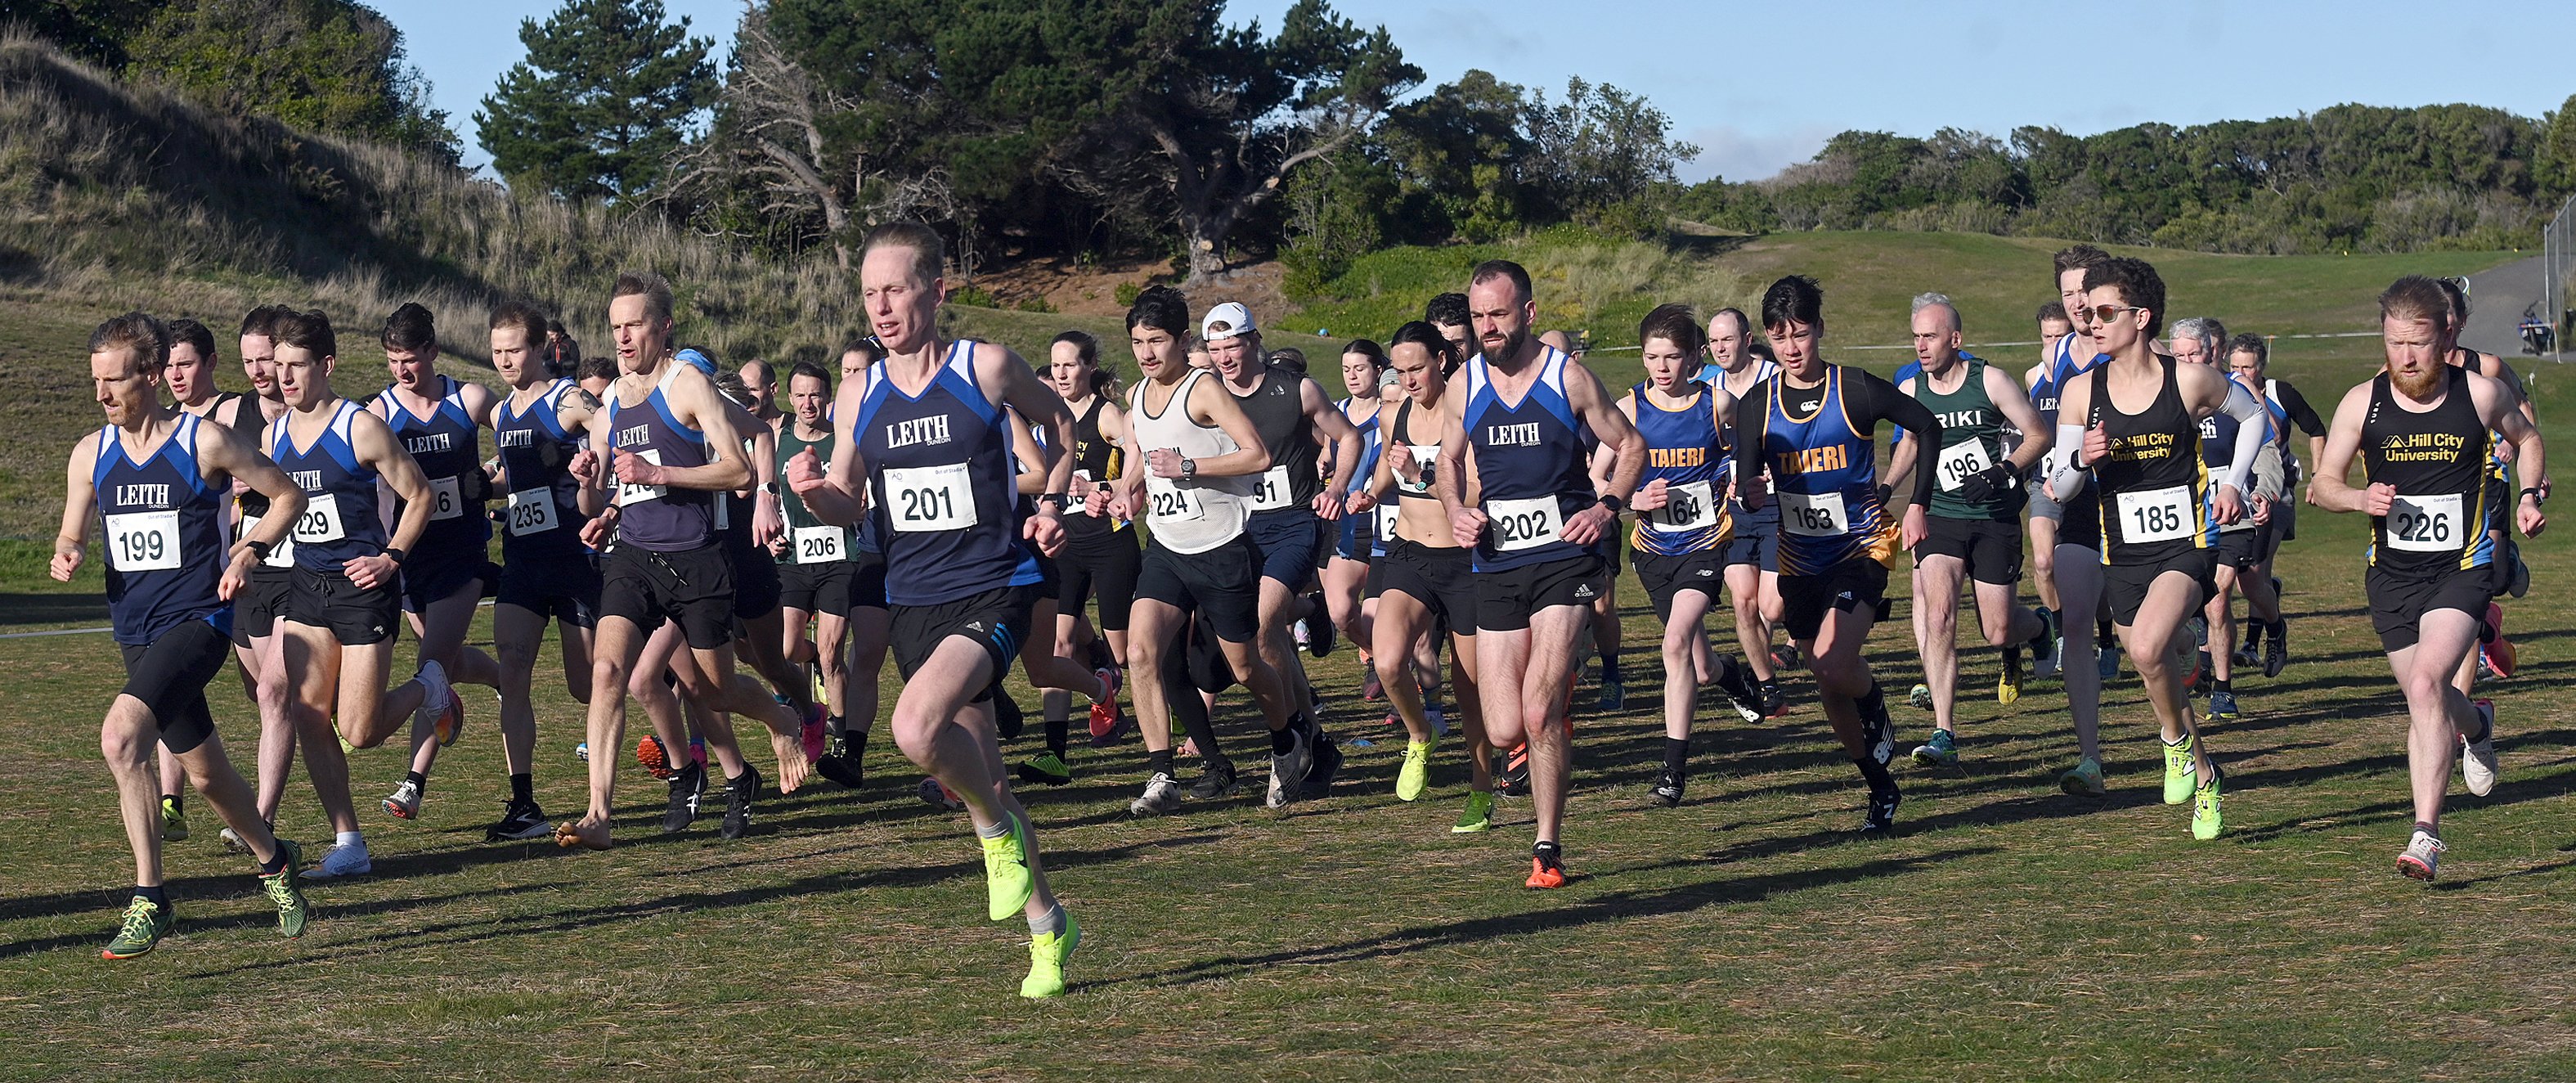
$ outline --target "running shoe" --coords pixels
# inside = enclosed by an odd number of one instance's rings
[[[1312,640],[1312,634],[1305,618],[1299,618],[1292,622],[1290,629],[1293,641],[1301,649],[1310,649]]]
[[[2057,676],[2060,670],[2059,654],[2062,648],[2062,630],[2059,619],[2055,611],[2043,606],[2033,608],[2042,625],[2042,631],[2027,643],[2033,658],[2033,676],[2042,679]]]
[[[1667,769],[1659,773],[1650,794],[1653,804],[1664,807],[1676,807],[1684,797],[1686,786],[1686,777]]]
[[[2196,781],[2196,765],[2192,754],[2194,745],[2193,739],[2188,735],[2179,742],[2163,742],[2165,769],[2162,797],[2164,805],[2178,805],[2190,800]]]
[[[1882,766],[1891,762],[1894,755],[1894,747],[1892,720],[1888,715],[1881,696],[1879,708],[1873,712],[1864,708],[1861,712],[1862,717],[1864,752]]]
[[[1599,694],[1596,704],[1597,709],[1604,712],[1616,712],[1624,709],[1624,685],[1622,681],[1613,679],[1605,679],[1600,683]]]
[[[362,841],[332,846],[312,870],[302,873],[301,880],[333,879],[365,875],[372,872],[372,860],[366,844]]]
[[[2522,559],[2518,543],[2508,541],[2509,554],[2508,595],[2518,599],[2526,596],[2530,587],[2530,570],[2526,561]]]
[[[1479,833],[1491,828],[1495,798],[1492,792],[1470,791],[1465,809],[1451,829],[1453,834]]]
[[[1309,623],[1309,635],[1305,644],[1311,656],[1318,658],[1329,656],[1335,647],[1337,630],[1330,617],[1326,602],[1322,593],[1318,591],[1308,597],[1316,618]]]
[[[1955,766],[1959,758],[1953,731],[1936,728],[1926,742],[1913,750],[1912,757],[1916,762],[1928,766]]]
[[[2479,699],[2472,704],[2480,718],[2480,729],[2474,738],[2463,737],[2459,760],[2464,783],[2471,794],[2482,797],[2492,793],[2497,780],[2499,764],[2493,740],[2494,708],[2491,700]]]
[[[1234,797],[1241,791],[1236,770],[1231,763],[1218,763],[1203,768],[1182,795],[1193,801],[1213,801]]]
[[[536,802],[513,800],[506,804],[504,816],[499,821],[487,828],[487,841],[504,841],[533,839],[552,835],[553,826]]]
[[[1364,667],[1364,676],[1361,694],[1362,702],[1377,702],[1383,699],[1385,694],[1382,679],[1371,664]]]
[[[1901,791],[1892,785],[1884,788],[1872,788],[1865,811],[1864,819],[1858,830],[1864,833],[1883,833],[1892,831],[1896,813],[1901,803]]]
[[[2191,824],[2192,835],[2196,840],[2208,841],[2217,837],[2222,831],[2221,796],[2223,774],[2213,764],[2211,774],[2195,791],[2193,802],[2194,808]]]
[[[924,778],[917,788],[917,797],[924,803],[946,811],[962,811],[965,807],[965,803],[935,778]]]
[[[2493,632],[2492,638],[2482,638],[2479,649],[2482,660],[2499,678],[2509,678],[2513,676],[2518,664],[2518,650],[2504,633],[2504,617],[2500,606],[2491,602],[2485,614],[2485,626]]]
[[[815,770],[831,781],[848,789],[855,790],[864,787],[863,745],[852,741],[847,732],[831,737],[831,747],[826,755],[814,761]]]
[[[414,712],[415,726],[429,725],[442,747],[452,743],[456,735],[455,730],[461,719],[462,703],[450,686],[442,666],[434,660],[422,659],[414,678],[422,687],[422,697]]]
[[[1390,709],[1385,717],[1383,725],[1390,728],[1403,726],[1403,720],[1399,711]]]
[[[1337,739],[1329,735],[1319,735],[1313,767],[1302,784],[1300,791],[1300,799],[1321,799],[1330,796],[1330,790],[1346,760]]]
[[[993,698],[993,715],[998,736],[1005,741],[1015,739],[1025,730],[1025,717],[1015,698],[1002,689],[996,689]]]
[[[235,829],[228,826],[219,831],[219,839],[225,852],[229,854],[243,854],[252,852],[246,841]]]
[[[574,757],[578,762],[587,763],[590,759],[588,742],[584,741],[576,743],[573,752]]]
[[[398,818],[408,820],[416,818],[423,799],[423,791],[421,785],[406,778],[382,803],[384,811]]]
[[[1095,747],[1105,747],[1116,742],[1124,726],[1125,720],[1117,700],[1117,694],[1121,686],[1121,673],[1113,666],[1096,667],[1092,673],[1102,684],[1106,694],[1092,702],[1088,717],[1088,726]]]
[[[1289,724],[1290,750],[1270,757],[1271,773],[1266,799],[1267,806],[1274,809],[1283,808],[1297,800],[1301,793],[1306,777],[1313,770],[1316,755],[1309,724],[1302,715],[1291,719]]]
[[[1396,796],[1403,801],[1410,802],[1418,799],[1426,788],[1428,764],[1435,743],[1427,741],[1408,741],[1404,751],[1395,788]]]
[[[1772,649],[1772,656],[1776,670],[1794,670],[1801,666],[1801,655],[1794,643],[1787,643]]]
[[[1504,753],[1504,767],[1495,776],[1495,792],[1502,796],[1518,797],[1528,794],[1530,770],[1528,745],[1525,741],[1514,746]]]
[[[808,708],[802,722],[800,734],[802,750],[809,761],[822,758],[830,748],[830,735],[827,722],[828,709],[818,700]]]
[[[728,840],[738,839],[750,829],[752,820],[752,804],[761,794],[764,780],[756,768],[746,761],[744,774],[727,780],[726,787],[727,806],[719,829],[719,837]]]
[[[2018,701],[2021,690],[2021,662],[2018,652],[2006,651],[2003,657],[1995,694],[1998,703],[2008,705]]]
[[[1059,756],[1050,751],[1023,762],[1016,767],[1016,774],[1021,780],[1033,784],[1055,786],[1067,785],[1074,780],[1069,768]]]
[[[826,704],[830,699],[826,681],[819,663],[808,663],[810,702],[816,704]]]
[[[676,833],[685,829],[696,819],[700,799],[708,785],[704,769],[694,763],[669,776],[667,807],[662,827],[664,833]]]
[[[299,887],[300,845],[280,838],[277,843],[284,859],[282,868],[278,873],[258,875],[263,892],[278,911],[279,928],[284,936],[291,939],[303,936],[309,919],[309,906]]]
[[[1931,691],[1926,684],[1917,683],[1910,688],[1908,696],[1909,706],[1922,710],[1929,711],[1934,708],[1935,702]]]
[[[1129,804],[1130,816],[1163,815],[1179,811],[1183,804],[1181,788],[1175,777],[1166,772],[1157,772],[1149,780],[1143,793]]]
[[[2287,620],[2283,618],[2273,623],[2264,645],[2262,657],[2262,671],[2267,678],[2277,678],[2284,669],[2289,658],[2286,642]]]
[[[2244,633],[2231,656],[2232,667],[2241,670],[2251,670],[2259,665],[2260,647],[2268,625],[2259,620],[2249,619],[2244,626]]]
[[[1788,711],[1785,696],[1776,680],[1760,683],[1763,705],[1762,710],[1764,720],[1775,720],[1784,717]]]
[[[2447,847],[2439,838],[2418,828],[2412,832],[2409,843],[2396,860],[2397,870],[2407,877],[2430,883],[2435,879],[2440,855],[2447,852]]]
[[[2097,664],[2097,671],[2102,682],[2106,685],[2116,681],[2119,677],[2121,670],[2121,658],[2119,648],[2114,644],[2106,643],[2098,647]]]
[[[1033,935],[1031,943],[1031,967],[1020,988],[1020,996],[1029,999],[1045,999],[1062,995],[1068,989],[1063,974],[1063,966],[1080,943],[1080,928],[1072,914],[1066,912],[1064,929],[1058,933]]]
[[[173,927],[176,919],[169,908],[136,895],[129,902],[119,931],[101,953],[102,959],[113,960],[131,959],[150,952]]]
[[[1719,654],[1718,658],[1719,670],[1714,683],[1743,720],[1748,723],[1758,723],[1763,720],[1765,707],[1761,689],[1754,684],[1749,668],[1738,662],[1730,655]]]
[[[979,837],[987,880],[989,921],[1002,921],[1024,912],[1035,888],[1027,856],[1026,824],[1013,816],[1004,835]]]
[[[190,837],[189,826],[176,798],[165,794],[159,801],[161,841],[174,843],[184,841]]]
[[[2083,756],[2075,767],[2061,774],[2059,781],[2062,792],[2071,795],[2102,796],[2108,794],[2102,769],[2097,759]]]
[[[1532,871],[1525,883],[1525,887],[1533,889],[1551,889],[1563,886],[1567,880],[1561,846],[1553,841],[1542,841],[1534,844],[1532,852]]]
[[[2212,722],[2235,722],[2240,716],[2239,705],[2233,690],[2219,690],[2213,688],[2210,694],[2210,701],[2208,709],[2208,719]]]
[[[636,760],[654,779],[668,781],[674,777],[675,772],[661,743],[655,735],[648,733],[640,738],[636,747]]]

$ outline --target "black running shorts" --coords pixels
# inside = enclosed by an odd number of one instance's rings
[[[495,594],[495,604],[514,606],[573,627],[594,628],[601,603],[602,579],[598,558],[583,550],[549,555],[542,559],[525,557],[504,562]]]
[[[1057,558],[1058,588],[1055,596],[1059,615],[1079,615],[1086,599],[1097,599],[1099,628],[1108,631],[1126,630],[1143,562],[1143,551],[1132,528],[1091,534],[1069,534],[1065,546]]]
[[[985,702],[1000,685],[1030,634],[1032,606],[1041,593],[1036,586],[1007,586],[949,602],[923,606],[896,605],[891,608],[890,643],[901,676],[908,681],[926,664],[943,642],[955,636],[971,640],[984,651],[992,669],[988,681],[968,702]]]
[[[208,620],[195,618],[175,625],[149,644],[119,644],[128,679],[120,694],[134,697],[150,710],[164,746],[174,754],[185,754],[199,747],[214,731],[204,691],[232,654],[228,635]],[[178,780],[164,780],[165,788],[175,787]]]
[[[357,646],[384,642],[394,637],[400,625],[401,600],[399,591],[390,583],[371,588],[360,588],[341,571],[316,571],[300,565],[293,570],[294,581],[285,617],[299,624],[331,630],[340,645]]]
[[[710,651],[733,641],[733,567],[720,542],[712,541],[693,549],[664,553],[627,544],[612,548],[605,567],[599,616],[625,618],[649,634],[667,620],[677,621],[690,648]]]
[[[424,615],[431,605],[471,589],[476,599],[493,596],[499,576],[484,549],[426,550],[409,555],[401,574],[401,604],[404,611]]]
[[[1811,641],[1816,637],[1827,614],[1834,610],[1857,611],[1866,606],[1873,622],[1886,620],[1890,609],[1885,593],[1888,580],[1888,567],[1866,557],[1846,560],[1813,575],[1781,574],[1777,583],[1784,610],[1783,625],[1793,641]]]
[[[1321,519],[1310,510],[1302,508],[1284,508],[1250,514],[1246,521],[1245,534],[1259,552],[1260,577],[1282,582],[1292,591],[1299,590],[1314,577],[1322,548]]]
[[[1964,519],[1927,516],[1927,535],[1914,551],[1917,562],[1932,556],[1949,556],[1963,561],[1968,578],[1976,582],[2007,586],[2019,583],[2024,561],[2023,540],[2017,520]]]
[[[851,609],[851,588],[857,574],[857,566],[849,560],[833,560],[810,563],[782,564],[775,566],[781,588],[780,603],[784,608],[809,613],[823,613],[846,619]]]
[[[2392,653],[2418,643],[2420,615],[2434,609],[2453,609],[2482,621],[2491,600],[2492,573],[2487,566],[2451,571],[2430,579],[2399,575],[2374,567],[2365,574],[2365,590],[2374,629],[2379,635],[2384,651]]]
[[[1701,552],[1665,555],[1639,550],[1634,555],[1635,570],[1641,584],[1648,593],[1659,621],[1669,620],[1674,596],[1685,589],[1706,594],[1713,602],[1720,597],[1724,581],[1725,553],[1722,547]]]
[[[2194,548],[2162,561],[2139,564],[2109,564],[2104,566],[2104,594],[2113,623],[2123,627],[2132,625],[2152,584],[2166,572],[2181,572],[2195,583],[2196,595],[2187,601],[2185,616],[2199,610],[2216,592],[2214,581],[2216,554],[2215,550]]]
[[[1587,554],[1560,560],[1495,571],[1474,572],[1471,576],[1477,593],[1476,628],[1481,631],[1506,632],[1529,628],[1531,615],[1539,610],[1561,606],[1589,607],[1607,591],[1609,577],[1605,560],[1600,556]]]
[[[1194,615],[1221,640],[1238,643],[1252,642],[1257,636],[1261,557],[1248,537],[1240,536],[1213,549],[1195,554],[1177,554],[1157,544],[1149,544],[1142,563],[1136,596],[1165,603]]]
[[[294,569],[290,567],[274,567],[260,564],[253,567],[249,580],[233,599],[232,642],[239,647],[248,648],[254,639],[267,637],[275,634],[275,623],[287,617],[287,607],[293,593]]]
[[[1438,622],[1472,636],[1477,626],[1478,596],[1471,556],[1466,549],[1432,547],[1399,538],[1386,543],[1386,552],[1371,563],[1371,577],[1377,581],[1377,595],[1404,594],[1421,603]]]

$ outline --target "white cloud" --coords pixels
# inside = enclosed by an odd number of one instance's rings
[[[1767,178],[1789,166],[1810,160],[1839,129],[1821,124],[1807,124],[1780,132],[1750,132],[1732,125],[1692,127],[1681,137],[1703,148],[1699,157],[1677,169],[1678,177],[1687,184],[1717,176],[1734,182]]]

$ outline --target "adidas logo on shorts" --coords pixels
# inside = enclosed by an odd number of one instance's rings
[[[1593,598],[1594,594],[1588,584],[1580,584],[1577,588],[1574,593],[1573,597],[1579,600]]]

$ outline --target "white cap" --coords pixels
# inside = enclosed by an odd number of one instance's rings
[[[1258,332],[1258,328],[1248,307],[1238,302],[1226,302],[1214,306],[1202,317],[1201,338],[1209,342],[1220,341]]]

